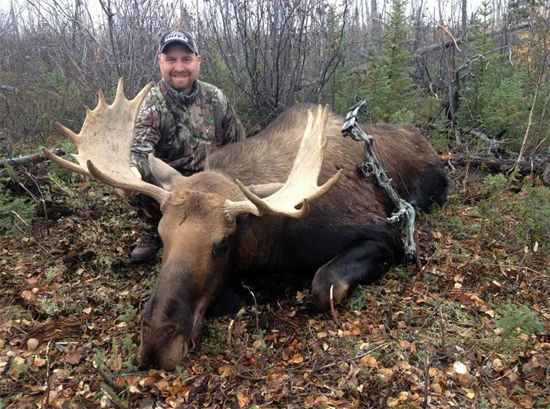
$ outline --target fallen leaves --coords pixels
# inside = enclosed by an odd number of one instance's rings
[[[200,347],[173,373],[156,370],[138,372],[133,368],[139,336],[139,318],[120,322],[128,302],[136,308],[146,302],[155,266],[133,266],[124,259],[139,229],[116,226],[112,231],[127,231],[120,236],[95,231],[93,250],[78,236],[90,233],[81,231],[79,216],[74,215],[53,228],[51,240],[43,245],[57,246],[51,261],[29,254],[33,242],[1,238],[0,291],[8,307],[0,306],[0,399],[8,406],[44,407],[45,381],[49,372],[50,387],[49,406],[56,408],[113,407],[108,386],[93,368],[92,361],[101,359],[114,381],[113,390],[120,391],[121,407],[138,408],[167,407],[249,408],[262,407],[334,408],[361,407],[395,407],[460,408],[464,407],[527,408],[547,407],[550,402],[545,394],[550,366],[548,334],[550,318],[545,270],[528,264],[530,256],[548,265],[542,242],[531,245],[523,266],[511,266],[512,252],[496,243],[487,245],[472,237],[460,240],[448,229],[419,228],[420,246],[433,243],[438,252],[419,278],[413,267],[400,267],[372,286],[362,288],[356,297],[364,307],[353,311],[337,305],[341,325],[335,326],[327,315],[301,311],[312,300],[308,290],[290,291],[273,302],[259,302],[259,331],[256,326],[254,308],[246,307],[236,316],[207,320],[209,347]],[[531,306],[546,327],[546,334],[533,334],[520,330],[508,332],[498,327],[500,301],[508,299]],[[41,301],[52,302],[61,311],[50,321],[40,308]],[[443,218],[462,213],[445,207]],[[97,223],[105,228],[110,225],[107,215]],[[121,210],[114,206],[108,217]],[[100,269],[94,262],[105,262]]]

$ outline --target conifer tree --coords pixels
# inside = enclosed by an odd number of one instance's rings
[[[407,0],[392,0],[392,7],[390,17],[385,30],[382,54],[377,56],[374,49],[369,54],[369,66],[364,78],[364,85],[361,90],[368,100],[371,112],[375,121],[384,121],[398,123],[409,123],[413,121],[414,115],[412,108],[413,85],[409,63],[410,59],[408,33],[410,32],[405,13]]]

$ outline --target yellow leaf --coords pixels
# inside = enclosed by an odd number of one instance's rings
[[[168,381],[164,379],[162,379],[154,384],[160,391],[163,391],[168,390],[168,385],[169,387]]]
[[[228,378],[234,375],[234,367],[230,365],[223,365],[218,368],[218,370],[219,374],[224,378]]]
[[[324,338],[325,338],[329,335],[325,332],[321,332],[317,333],[317,338],[321,339]]]
[[[246,392],[239,392],[238,394],[237,392],[237,397],[240,409],[248,406],[250,399],[245,393]]]
[[[376,359],[371,355],[366,355],[360,359],[359,363],[362,365],[373,368],[377,368],[378,367],[378,363]]]
[[[298,364],[302,363],[304,360],[303,356],[299,354],[295,354],[290,361],[291,363]]]
[[[45,365],[46,364],[46,360],[42,358],[36,356],[33,362],[33,367],[39,368]]]

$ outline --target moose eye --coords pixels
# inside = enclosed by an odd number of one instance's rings
[[[214,244],[212,250],[212,254],[214,258],[220,257],[224,255],[227,251],[229,247],[229,241],[227,237],[225,237],[219,242]]]

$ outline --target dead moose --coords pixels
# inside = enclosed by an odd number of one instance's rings
[[[93,110],[87,109],[87,115],[79,135],[59,124],[60,130],[74,141],[78,149],[78,165],[46,152],[53,161],[70,170],[93,177],[110,186],[135,191],[153,198],[161,205],[162,217],[158,229],[164,245],[162,269],[142,316],[141,341],[138,354],[141,367],[156,365],[170,371],[181,363],[198,333],[204,315],[234,279],[243,272],[290,271],[314,273],[311,291],[314,304],[320,309],[326,309],[341,300],[349,289],[358,284],[372,281],[402,259],[404,251],[398,228],[385,220],[394,211],[387,195],[370,177],[361,177],[356,166],[364,161],[363,144],[341,136],[342,117],[321,106],[298,105],[285,112],[259,134],[240,143],[229,145],[209,155],[204,172],[185,177],[163,162],[151,156],[149,165],[160,186],[143,182],[129,170],[130,150],[137,111],[150,86],[146,86],[131,102],[124,97],[120,80],[114,104],[108,105],[100,91],[98,106]],[[426,212],[434,202],[441,206],[446,198],[447,178],[438,156],[426,139],[414,127],[384,124],[362,127],[365,132],[374,136],[376,154],[388,171],[400,196]]]

